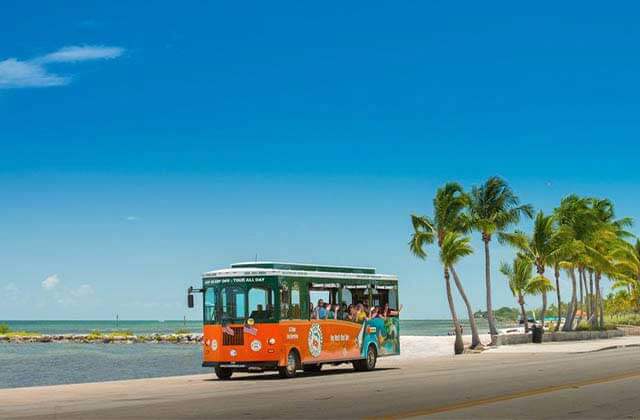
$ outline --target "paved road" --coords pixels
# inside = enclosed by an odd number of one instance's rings
[[[37,417],[73,419],[80,418],[272,418],[334,418],[384,416],[399,418],[430,416],[442,418],[609,418],[640,417],[640,348],[623,348],[592,353],[572,354],[482,354],[447,358],[403,360],[386,359],[380,362],[380,369],[373,372],[355,373],[345,368],[325,369],[320,374],[306,375],[290,380],[281,380],[271,374],[234,376],[233,380],[224,382],[213,379],[213,375],[202,375],[104,383],[0,390],[0,418]]]

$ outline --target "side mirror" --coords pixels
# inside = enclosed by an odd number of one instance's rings
[[[193,294],[189,293],[187,296],[188,299],[187,300],[188,308],[194,308],[194,298]]]

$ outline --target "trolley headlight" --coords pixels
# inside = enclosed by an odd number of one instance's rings
[[[276,343],[276,339],[274,338],[269,338],[268,342],[270,345],[274,345]]]

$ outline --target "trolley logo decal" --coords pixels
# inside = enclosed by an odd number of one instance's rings
[[[322,331],[320,325],[317,323],[313,323],[309,329],[308,338],[308,343],[309,351],[314,358],[319,357],[322,351],[323,337]]]

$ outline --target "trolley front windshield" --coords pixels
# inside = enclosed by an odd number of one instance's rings
[[[276,320],[276,291],[272,282],[266,281],[259,282],[255,281],[247,282],[238,281],[230,282],[212,282],[209,286],[205,286],[204,299],[204,323],[243,323],[251,317],[255,322],[267,322]]]

